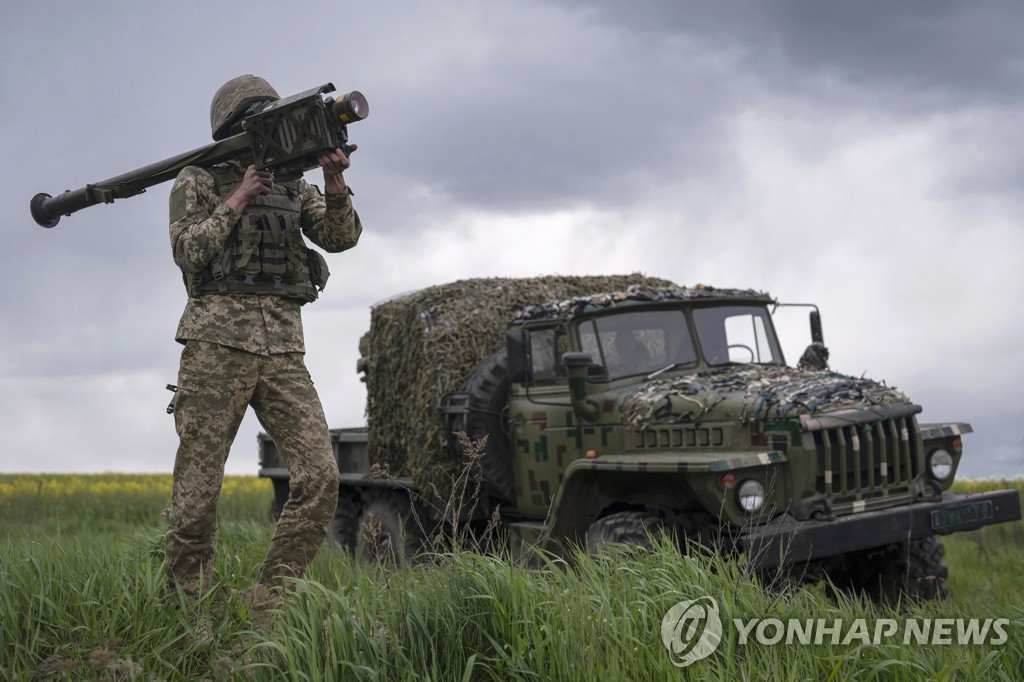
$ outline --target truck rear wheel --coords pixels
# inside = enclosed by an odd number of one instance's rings
[[[342,485],[339,489],[338,502],[335,514],[328,527],[328,539],[330,543],[339,549],[351,552],[356,550],[359,531],[360,497],[357,491],[351,487]]]
[[[400,490],[372,491],[365,496],[359,517],[356,544],[357,555],[366,562],[398,565],[410,561],[424,549],[426,534],[422,526],[426,521],[415,514],[408,495]]]
[[[469,397],[469,411],[466,417],[465,426],[466,434],[473,443],[487,436],[486,447],[479,463],[487,491],[495,497],[507,503],[513,503],[515,499],[515,482],[511,450],[509,446],[506,410],[509,384],[507,350],[501,350],[489,356],[478,364],[466,381],[462,389]]]
[[[836,587],[864,593],[875,602],[893,604],[905,598],[939,601],[946,598],[948,571],[942,560],[945,554],[944,547],[938,537],[932,536],[923,539],[895,544],[881,549],[843,557],[847,569],[832,578]]]
[[[657,516],[645,511],[625,511],[611,514],[601,518],[590,525],[587,534],[587,549],[589,554],[598,554],[610,544],[621,544],[653,552],[652,537],[657,538],[664,530],[663,521]]]
[[[280,516],[289,496],[289,485],[287,479],[282,479],[272,478],[271,481],[273,488],[273,497],[271,501],[269,514],[271,522],[276,523]]]

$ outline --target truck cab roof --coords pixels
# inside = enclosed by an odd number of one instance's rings
[[[719,303],[730,302],[754,304],[770,304],[776,302],[768,293],[747,289],[717,288],[701,284],[694,287],[676,286],[654,286],[635,284],[622,291],[600,293],[552,301],[536,305],[529,305],[517,312],[513,324],[543,319],[570,319],[580,316],[599,313],[621,306],[649,305],[653,303],[691,302],[713,301]]]

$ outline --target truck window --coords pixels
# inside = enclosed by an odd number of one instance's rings
[[[596,327],[591,319],[580,324],[578,328],[581,350],[589,354],[594,364],[603,367],[605,366],[596,328]]]
[[[696,363],[696,353],[685,317],[681,310],[624,311],[588,320],[578,326],[581,350],[589,353],[595,362],[603,366],[609,379],[648,373],[671,366],[682,366]]]
[[[558,333],[562,330],[554,328],[534,329],[530,331],[529,339],[530,349],[530,375],[532,383],[553,383],[559,380],[564,371],[559,360],[561,356],[567,349],[564,333]]]
[[[718,365],[732,363],[769,364],[782,362],[782,356],[764,308],[755,306],[719,306],[694,309],[693,315],[698,337],[706,360],[709,365]]]

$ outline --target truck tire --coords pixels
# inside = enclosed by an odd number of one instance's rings
[[[509,385],[507,350],[501,350],[489,356],[479,363],[467,379],[461,390],[469,396],[469,410],[465,423],[465,433],[473,443],[486,436],[487,442],[480,464],[486,491],[492,496],[511,505],[515,500],[515,484],[512,455],[509,443],[507,421],[507,406]]]
[[[591,524],[587,533],[587,549],[589,554],[598,554],[610,544],[620,544],[653,552],[652,536],[657,537],[664,531],[662,520],[657,516],[645,511],[622,511],[603,517]]]
[[[276,524],[288,499],[289,493],[289,485],[287,479],[272,478],[271,481],[273,488],[273,497],[271,501],[269,515],[272,522]]]
[[[890,550],[884,561],[883,569],[876,584],[872,586],[872,591],[877,589],[878,600],[895,604],[902,596],[939,602],[947,597],[946,581],[948,577],[948,570],[942,561],[946,551],[940,540],[933,536],[908,543],[901,543]]]
[[[382,563],[390,565],[401,565],[410,561],[424,549],[426,534],[422,526],[427,520],[414,514],[409,497],[405,492],[394,490],[369,492],[364,499],[359,518],[356,545],[357,557],[369,563]]]
[[[946,598],[948,570],[942,561],[946,551],[940,540],[935,535],[923,539],[891,545],[878,550],[845,557],[848,569],[832,579],[836,587],[863,593],[877,603],[894,604],[905,598],[940,601]]]
[[[335,514],[328,527],[328,539],[332,546],[347,552],[355,552],[357,547],[357,540],[359,533],[359,522],[361,502],[358,491],[348,486],[341,485],[339,489],[338,502]]]

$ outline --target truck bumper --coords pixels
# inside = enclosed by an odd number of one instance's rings
[[[798,521],[788,514],[783,514],[764,525],[746,529],[736,539],[754,567],[764,568],[816,559],[932,536],[977,529],[986,525],[1021,519],[1020,498],[1017,490],[1002,490],[972,494],[946,494],[941,499],[888,509],[852,514],[825,520]]]

